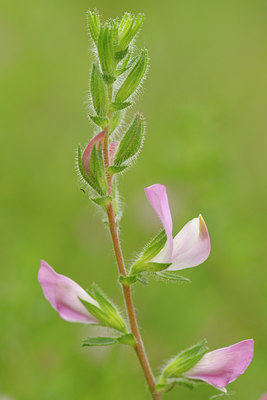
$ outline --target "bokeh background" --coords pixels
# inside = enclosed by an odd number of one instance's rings
[[[92,128],[88,122],[86,104],[89,70],[91,63],[85,13],[90,8],[97,7],[104,18],[115,17],[126,11],[146,13],[146,21],[137,44],[150,50],[151,67],[144,91],[135,108],[144,112],[147,124],[147,138],[143,152],[137,164],[121,181],[121,190],[126,206],[121,231],[123,250],[128,261],[161,227],[144,194],[143,187],[159,182],[167,185],[176,233],[189,220],[201,212],[206,220],[212,240],[212,254],[206,263],[183,273],[192,280],[191,284],[175,285],[152,280],[147,287],[134,287],[134,298],[145,344],[155,373],[165,359],[206,337],[212,350],[253,336],[256,344],[254,360],[246,373],[230,386],[236,400],[257,400],[267,389],[267,292],[265,203],[266,199],[266,167],[264,157],[266,150],[266,107],[267,77],[266,30],[267,4],[265,0],[204,0],[127,1],[39,0],[9,1],[2,0],[0,13],[1,131],[1,252],[0,289],[0,398],[12,400],[97,400],[148,399],[149,395],[134,353],[122,346],[98,349],[80,348],[81,341],[85,336],[109,333],[61,320],[44,298],[37,281],[40,258],[44,258],[59,272],[71,277],[86,288],[95,280],[122,308],[123,304],[108,232],[99,222],[98,216],[81,191],[75,172],[75,151],[78,142],[84,146],[92,135]],[[209,399],[217,390],[202,384],[194,392],[180,387],[165,395],[166,399]]]

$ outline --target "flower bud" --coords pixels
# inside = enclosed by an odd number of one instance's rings
[[[139,58],[131,71],[122,84],[117,93],[115,98],[116,102],[123,102],[129,98],[135,91],[138,87],[142,80],[145,74],[147,67],[148,61],[148,57],[147,50],[143,50]]]
[[[88,13],[88,25],[91,36],[94,42],[97,44],[98,39],[100,30],[100,21],[98,13],[96,10],[92,11],[89,10]]]
[[[99,150],[100,144],[101,144],[103,140],[105,135],[105,131],[102,131],[93,138],[89,143],[85,149],[82,158],[82,163],[84,170],[90,178],[90,166],[91,156],[94,145],[96,145],[96,150]]]
[[[138,14],[137,16],[133,16],[133,15],[129,13],[125,13],[120,23],[118,32],[119,34],[119,41],[117,49],[117,53],[119,54],[123,54],[127,49],[131,42],[138,32],[143,22],[144,16],[143,14]]]
[[[115,81],[114,75],[117,62],[115,58],[115,52],[114,45],[115,45],[118,33],[118,27],[116,21],[112,21],[108,23],[101,27],[99,36],[98,41],[98,53],[102,70],[104,77],[107,83],[111,83]]]

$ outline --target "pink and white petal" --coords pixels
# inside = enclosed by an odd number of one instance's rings
[[[194,267],[204,262],[208,257],[210,253],[210,239],[207,227],[201,215],[199,217],[195,218],[188,222],[176,236],[173,240],[173,249],[172,264],[167,270],[177,270]]]
[[[145,187],[145,192],[148,199],[158,216],[161,221],[164,228],[166,232],[167,238],[167,242],[165,246],[168,252],[168,259],[165,259],[164,262],[168,262],[171,256],[173,247],[172,228],[172,218],[169,206],[169,204],[165,185],[155,184],[146,188]]]
[[[45,297],[64,320],[71,322],[92,323],[99,323],[88,311],[78,298],[80,298],[98,307],[98,303],[83,289],[75,282],[66,276],[58,274],[49,266],[49,264],[42,260],[38,275],[38,280],[42,288]]]
[[[100,144],[103,140],[104,139],[105,131],[103,131],[99,133],[94,137],[93,137],[85,149],[82,158],[82,164],[85,171],[88,175],[90,172],[90,163],[91,155],[94,145],[96,144],[97,149],[99,148]]]
[[[186,378],[201,380],[225,392],[225,386],[238,378],[248,367],[252,360],[254,353],[254,343],[253,339],[248,339],[228,347],[216,350],[205,354],[201,360],[191,369],[184,374]]]

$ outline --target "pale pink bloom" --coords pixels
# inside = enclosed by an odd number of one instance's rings
[[[254,353],[254,343],[253,339],[248,339],[227,347],[206,353],[200,361],[192,368],[183,375],[186,377],[192,379],[201,380],[217,388],[226,393],[227,392],[225,386],[238,378],[248,367],[252,360]]]
[[[75,282],[66,276],[56,273],[45,261],[41,260],[41,265],[38,274],[38,280],[42,288],[44,295],[53,307],[64,320],[71,322],[77,322],[90,324],[99,323],[97,319],[93,317],[79,299],[80,298],[95,306],[99,306],[97,302],[83,289]]]
[[[178,270],[196,266],[204,262],[208,257],[210,253],[210,240],[208,231],[205,222],[201,215],[197,218],[195,218],[188,222],[177,235],[173,239],[172,232],[173,227],[172,218],[165,186],[160,184],[155,184],[144,189],[149,201],[160,219],[166,232],[167,238],[166,244],[163,248],[150,262],[161,263],[172,263],[167,269],[170,270]]]
[[[263,394],[259,400],[267,400],[267,393],[266,393],[264,394]]]

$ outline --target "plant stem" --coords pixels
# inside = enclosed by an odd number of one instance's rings
[[[161,394],[155,391],[155,380],[147,357],[142,339],[139,330],[134,308],[131,290],[130,286],[122,284],[122,288],[132,333],[136,339],[136,343],[134,347],[135,350],[141,365],[150,390],[153,400],[161,400]],[[127,275],[123,256],[120,244],[115,218],[112,200],[107,207],[107,212],[111,236],[119,272],[123,277]],[[108,141],[109,135],[109,127],[106,127],[103,146],[103,155],[106,173],[108,188],[108,193],[112,198],[112,177],[107,170],[109,166]]]

